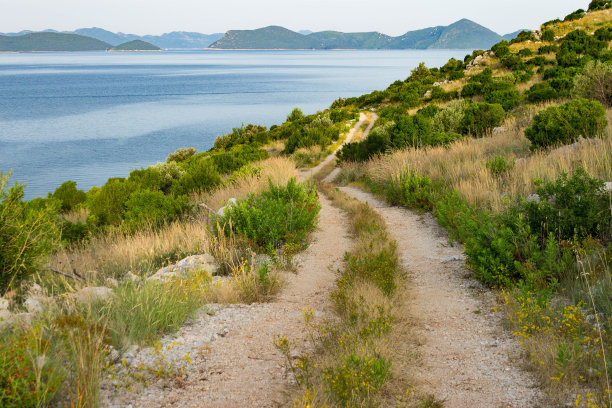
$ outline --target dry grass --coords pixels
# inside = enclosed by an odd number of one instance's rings
[[[146,229],[130,235],[119,231],[93,237],[87,242],[65,248],[50,256],[48,262],[49,266],[61,271],[71,273],[75,271],[86,278],[91,283],[103,283],[107,277],[118,278],[130,271],[136,274],[146,275],[154,271],[158,268],[173,262],[184,256],[203,252],[208,245],[208,233],[205,218],[196,218],[188,221],[176,222],[158,229]]]
[[[612,9],[596,11],[587,13],[583,18],[577,20],[558,23],[547,27],[547,29],[553,29],[556,36],[563,36],[574,30],[579,29],[585,30],[589,33],[592,33],[599,28],[612,24]]]
[[[266,190],[269,185],[268,179],[275,185],[283,185],[287,183],[290,178],[298,176],[294,161],[287,158],[277,157],[265,160],[256,164],[261,170],[260,174],[236,180],[232,184],[224,186],[214,191],[193,197],[193,201],[197,203],[205,203],[215,211],[224,206],[229,198],[243,199],[252,193],[257,194]]]
[[[398,151],[390,155],[376,158],[365,164],[365,174],[375,182],[383,184],[389,177],[396,178],[406,171],[414,171],[423,176],[442,180],[450,187],[458,191],[465,200],[484,209],[498,211],[503,208],[508,199],[529,195],[535,191],[534,178],[552,182],[561,172],[570,172],[579,167],[584,168],[590,175],[607,181],[612,180],[612,130],[609,125],[604,139],[583,140],[575,144],[550,151],[544,151],[530,154],[528,141],[524,136],[522,131],[516,132],[514,121],[505,123],[509,130],[491,137],[479,139],[469,139],[455,143],[448,147],[438,147],[427,149],[411,149]],[[514,162],[514,167],[502,176],[496,176],[487,168],[486,161],[496,156],[503,156],[507,161]],[[608,110],[608,118],[612,120],[612,111]],[[545,104],[535,110],[545,108]],[[533,115],[535,111],[527,114]]]

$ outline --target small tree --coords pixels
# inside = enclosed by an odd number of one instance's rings
[[[607,9],[611,7],[612,5],[612,1],[610,0],[593,0],[589,5],[588,11],[593,11]]]
[[[460,129],[462,134],[470,134],[479,137],[484,136],[492,131],[494,127],[500,126],[504,118],[505,114],[503,107],[498,104],[480,103],[476,103],[467,107],[464,113],[464,117],[461,123]]]
[[[304,117],[303,113],[299,108],[295,108],[291,113],[292,114],[288,115],[286,121],[289,122],[294,122]]]
[[[60,186],[56,189],[52,195],[53,198],[58,199],[61,203],[61,210],[65,212],[72,210],[75,205],[82,203],[86,200],[86,192],[77,189],[77,183],[74,181],[66,181]]]
[[[582,73],[574,76],[574,92],[576,96],[601,102],[603,105],[608,107],[612,106],[612,63],[609,62],[603,63],[599,61],[589,61],[586,65]]]
[[[10,175],[5,175],[0,172],[0,294],[18,286],[20,282],[32,275],[40,266],[51,251],[58,247],[60,240],[60,232],[57,222],[57,200],[47,200],[44,207],[35,207],[22,200],[24,195],[24,186],[17,184],[7,189]]]

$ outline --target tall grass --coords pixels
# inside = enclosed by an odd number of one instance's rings
[[[533,180],[553,181],[563,172],[569,173],[580,167],[584,168],[590,176],[612,181],[612,132],[609,125],[604,139],[583,140],[577,144],[549,151],[543,151],[533,154],[529,153],[529,142],[524,136],[522,130],[511,129],[490,137],[478,139],[468,139],[454,143],[448,147],[437,147],[426,149],[411,149],[398,151],[388,155],[375,158],[365,164],[363,173],[376,184],[383,185],[391,178],[398,178],[407,171],[414,171],[420,175],[443,181],[449,187],[457,191],[465,201],[482,209],[499,212],[509,200],[534,193],[536,188]],[[487,166],[487,161],[498,156],[503,157],[506,161],[514,162],[513,168],[501,175],[494,174]],[[355,165],[348,165],[346,172],[359,171]],[[514,127],[514,122],[510,121],[505,125],[509,128]],[[612,119],[612,110],[608,110],[608,117]]]

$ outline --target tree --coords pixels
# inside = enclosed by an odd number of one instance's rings
[[[288,115],[286,121],[289,122],[294,122],[304,117],[303,113],[299,108],[295,108],[291,113],[292,114]]]
[[[599,61],[591,61],[586,64],[582,73],[574,76],[574,92],[576,96],[601,102],[603,105],[608,107],[612,106],[612,63],[609,62],[603,63]]]
[[[17,184],[7,189],[10,175],[5,175],[0,172],[0,295],[13,288],[17,287],[19,283],[37,271],[50,252],[58,247],[60,242],[60,231],[57,221],[58,204],[56,200],[46,200],[43,207],[30,205],[22,200],[24,195],[24,186]]]
[[[61,211],[66,212],[71,210],[78,204],[83,203],[86,199],[86,192],[77,189],[77,183],[74,181],[66,181],[53,192],[52,197],[60,201],[61,205]]]
[[[612,0],[593,0],[589,5],[588,11],[593,11],[607,9],[611,7],[612,5]]]

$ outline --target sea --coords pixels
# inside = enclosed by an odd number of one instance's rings
[[[309,114],[325,109],[339,97],[346,98],[384,89],[395,80],[404,80],[421,61],[432,67],[441,66],[452,57],[461,59],[473,50],[352,50],[308,51],[239,51],[199,50],[201,51],[44,53],[0,53],[0,172],[11,173],[10,185],[16,182],[25,184],[26,199],[47,195],[65,181],[73,179],[82,190],[101,185],[110,177],[127,177],[131,170],[164,161],[169,153],[183,147],[194,147],[200,151],[210,150],[216,137],[248,123],[269,126],[283,123],[287,115],[296,107]]]

